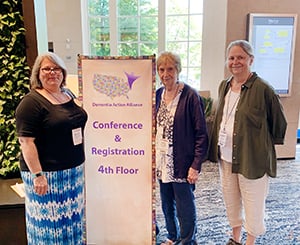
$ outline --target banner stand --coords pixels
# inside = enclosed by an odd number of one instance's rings
[[[155,56],[127,57],[106,57],[78,55],[78,65],[79,95],[84,108],[88,114],[88,120],[84,134],[86,160],[85,165],[86,187],[86,210],[87,244],[108,245],[120,244],[124,245],[145,244],[155,244],[155,163],[155,126],[154,122],[155,98]]]

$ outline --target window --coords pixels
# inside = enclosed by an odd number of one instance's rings
[[[186,82],[198,90],[200,89],[201,69],[202,26],[203,14],[203,0],[174,0],[170,1],[162,0],[84,0],[87,11],[85,23],[86,29],[84,41],[84,50],[89,54],[94,55],[107,56],[109,55],[134,56],[158,54],[161,51],[166,50],[175,52],[179,54],[182,60],[182,71],[179,78]]]
[[[201,67],[201,58],[202,36],[203,5],[202,1],[196,0],[182,1],[184,0],[174,0],[170,1],[166,1],[166,50],[174,51],[181,55],[182,65],[181,79],[197,89],[200,89]]]

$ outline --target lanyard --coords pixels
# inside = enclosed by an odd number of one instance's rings
[[[232,92],[231,88],[230,88],[228,96],[227,104],[226,109],[225,119],[224,126],[224,130],[226,126],[229,119],[232,114],[232,113],[236,106],[239,100],[240,96],[240,93],[239,95],[234,102],[231,108],[230,109],[229,111],[229,106],[231,94]]]

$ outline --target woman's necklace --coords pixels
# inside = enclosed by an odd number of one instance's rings
[[[63,96],[59,96],[61,97],[55,95],[55,94],[50,92],[48,89],[44,88],[45,90],[54,100],[60,104],[66,102],[66,98],[64,93],[60,92],[59,94]]]
[[[171,101],[175,101],[173,100],[175,99],[177,95],[179,90],[179,85],[180,87],[179,83],[176,83],[176,88],[175,93],[171,96],[173,97],[167,98],[166,99],[167,95],[166,97],[166,92],[167,90],[165,89],[163,97],[164,102],[167,104]]]

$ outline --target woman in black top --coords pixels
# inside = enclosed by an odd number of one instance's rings
[[[22,100],[16,110],[16,120],[17,132],[22,151],[20,161],[21,175],[24,183],[26,196],[25,200],[27,236],[28,244],[63,244],[65,240],[70,244],[83,244],[84,232],[84,179],[83,164],[85,159],[83,141],[83,133],[87,118],[87,113],[75,103],[73,96],[65,88],[67,72],[64,62],[54,53],[48,52],[42,55],[38,56],[33,67],[30,80],[31,90]]]

